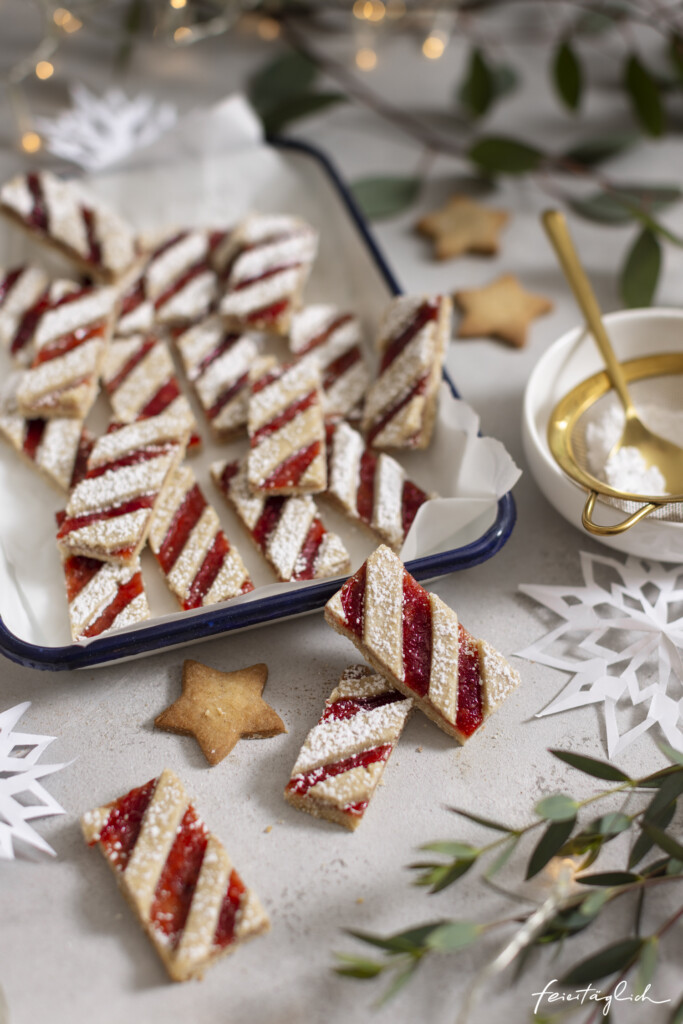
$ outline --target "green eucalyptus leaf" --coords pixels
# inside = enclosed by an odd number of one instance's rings
[[[470,149],[468,155],[470,159],[484,170],[491,173],[499,173],[520,174],[535,170],[541,165],[543,158],[543,153],[536,148],[512,138],[504,136],[488,136],[479,138]]]
[[[579,15],[574,24],[573,29],[574,34],[588,36],[596,36],[614,28],[615,24],[630,13],[627,4],[614,2],[601,4],[598,10],[586,10]]]
[[[643,859],[653,846],[654,842],[648,834],[643,830],[641,825],[641,832],[636,841],[629,857],[628,867],[633,868]],[[660,829],[666,829],[672,820],[676,808],[671,804],[661,812],[657,820],[651,824],[656,824]]]
[[[457,951],[466,948],[474,943],[482,931],[482,926],[468,920],[455,920],[446,922],[432,932],[427,939],[426,944],[429,949],[444,953]]]
[[[438,841],[422,845],[419,849],[442,854],[454,858],[476,858],[479,854],[479,850],[470,844],[461,842]]]
[[[645,940],[637,938],[629,938],[612,944],[592,954],[569,970],[560,980],[563,984],[572,986],[596,981],[622,970],[637,957]]]
[[[680,78],[683,78],[683,37],[675,32],[669,37],[669,57],[674,68]]]
[[[586,871],[597,859],[601,850],[601,844],[596,844],[588,853],[582,862],[579,868],[580,871]]]
[[[595,827],[598,833],[606,837],[613,837],[625,831],[631,827],[632,821],[631,817],[621,812],[610,812],[593,821],[593,827]]]
[[[632,781],[628,775],[612,764],[584,755],[579,755],[572,752],[552,748],[549,753],[574,768],[593,777],[609,781],[622,782]]]
[[[657,936],[653,935],[646,940],[640,952],[638,971],[635,982],[635,991],[637,995],[642,995],[651,983],[656,969],[659,947],[659,941]]]
[[[554,84],[559,96],[570,111],[576,111],[579,106],[582,93],[583,79],[581,66],[578,57],[569,40],[563,40],[554,54],[552,70]]]
[[[562,159],[589,167],[598,165],[632,147],[638,140],[638,136],[633,133],[619,133],[614,135],[607,134],[580,142],[568,150],[562,155]]]
[[[415,958],[395,974],[392,981],[375,1005],[378,1009],[394,998],[407,983],[418,968],[420,960]]]
[[[468,66],[458,94],[459,100],[461,104],[473,118],[482,117],[489,109],[495,97],[495,88],[492,72],[484,55],[480,49],[476,47],[471,50]]]
[[[514,833],[515,830],[503,824],[492,819],[488,818],[454,807],[449,807],[448,810],[473,822],[497,831],[510,833]]]
[[[683,771],[670,775],[665,778],[648,806],[644,817],[646,821],[655,821],[660,812],[679,797],[683,792]]]
[[[628,884],[639,881],[641,876],[633,873],[621,871],[614,871],[610,872],[598,873],[591,875],[581,875],[576,879],[581,885],[600,886],[606,886],[610,887]]]
[[[600,889],[587,896],[582,902],[579,907],[579,913],[585,917],[592,918],[596,916],[602,908],[610,899],[610,890]]]
[[[666,853],[678,860],[683,860],[683,846],[668,833],[648,822],[643,822],[643,829],[654,842],[658,846]]]
[[[683,874],[683,860],[679,860],[675,858],[670,858],[666,866],[666,875],[673,876]]]
[[[635,54],[631,54],[626,61],[625,74],[625,86],[630,97],[635,115],[646,132],[653,136],[659,136],[663,133],[665,124],[664,111],[661,99],[659,86],[654,77]]]
[[[528,863],[526,876],[527,880],[537,874],[561,849],[573,830],[575,819],[552,822],[543,834],[532,854]]]
[[[443,870],[431,884],[431,893],[438,893],[452,884],[463,875],[468,872],[475,862],[475,859],[467,859],[459,860],[449,866],[445,866]]]
[[[317,65],[306,57],[295,51],[290,51],[276,58],[258,71],[251,79],[248,87],[249,97],[259,113],[285,100],[302,95],[311,89],[318,73]]]
[[[508,65],[501,64],[490,67],[493,85],[494,99],[498,99],[514,91],[517,87],[519,83],[519,77],[514,68]]]
[[[346,96],[340,93],[332,92],[311,92],[284,98],[266,109],[262,114],[262,121],[266,134],[271,135],[281,132],[289,123],[318,112],[326,108],[346,101]]]
[[[542,819],[559,822],[575,819],[579,805],[577,801],[571,797],[565,794],[554,794],[544,798],[536,804],[535,811]]]
[[[639,234],[627,255],[620,274],[620,291],[623,302],[628,307],[645,307],[650,305],[655,294],[661,267],[661,245],[656,235],[648,228],[644,228]]]
[[[635,219],[635,215],[631,207],[625,203],[616,195],[610,192],[598,192],[584,197],[574,197],[569,200],[568,204],[572,211],[584,219],[606,225],[619,225],[627,223]]]
[[[357,930],[347,930],[347,934],[361,941],[392,954],[405,953],[411,953],[425,948],[427,938],[432,931],[440,927],[445,922],[439,921],[434,923],[417,927],[385,937]]]
[[[660,740],[659,748],[672,763],[683,766],[683,751],[677,750],[665,742]]]
[[[485,875],[487,879],[493,878],[503,867],[507,862],[514,851],[519,841],[520,836],[514,836],[511,840],[503,844],[498,854],[486,870]]]
[[[385,177],[367,177],[358,180],[351,185],[352,194],[366,217],[374,220],[390,217],[402,212],[411,206],[417,198],[420,186],[419,178],[414,177],[383,176]]]
[[[363,980],[373,978],[380,974],[388,965],[347,954],[336,954],[336,956],[341,963],[333,968],[336,974],[343,976],[352,977]]]

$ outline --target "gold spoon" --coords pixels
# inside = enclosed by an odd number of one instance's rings
[[[602,321],[600,308],[590,283],[581,264],[570,235],[564,214],[557,210],[547,210],[542,216],[543,224],[590,331],[602,354],[611,383],[623,406],[625,414],[625,423],[623,433],[610,452],[609,457],[625,446],[637,448],[647,466],[656,466],[663,475],[667,491],[671,494],[683,493],[683,449],[648,429],[640,419],[633,404],[622,368],[615,354]]]

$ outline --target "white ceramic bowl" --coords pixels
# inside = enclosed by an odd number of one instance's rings
[[[557,402],[578,383],[605,368],[594,341],[583,326],[565,334],[548,349],[538,362],[527,384],[523,413],[523,444],[528,463],[535,480],[551,504],[573,525],[588,537],[581,524],[581,515],[587,493],[565,475],[553,458],[547,442],[547,428],[550,415]],[[607,314],[604,320],[615,351],[622,361],[649,354],[683,351],[683,310],[667,309],[640,309]],[[665,561],[683,562],[683,525],[647,518],[622,534],[595,538],[609,546],[634,555]],[[598,522],[612,525],[624,519],[624,513],[599,502],[594,516]]]

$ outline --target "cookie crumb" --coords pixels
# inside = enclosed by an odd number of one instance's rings
[[[273,825],[269,825],[264,828],[264,833],[270,833],[272,830]]]

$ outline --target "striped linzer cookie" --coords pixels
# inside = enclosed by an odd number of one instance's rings
[[[65,255],[89,276],[104,283],[112,283],[128,272],[138,257],[135,236],[131,228],[123,219],[77,182],[62,180],[47,170],[17,175],[0,189],[0,211],[34,237]]]
[[[40,472],[51,483],[63,491],[69,491],[83,475],[94,440],[92,436],[83,426],[83,422],[75,419],[27,419],[17,414],[14,394],[5,395],[0,414],[0,434],[23,459]]]
[[[56,281],[49,286],[48,295],[35,306],[32,324],[32,342],[35,352],[31,366],[23,375],[16,392],[17,410],[25,418],[73,418],[84,420],[98,395],[100,369],[110,334],[117,296],[114,288],[82,287],[67,281]]]
[[[132,278],[121,284],[118,314],[114,330],[115,336],[128,336],[132,334],[146,333],[152,330],[155,320],[154,304],[146,297],[144,272],[136,271]]]
[[[360,420],[362,413],[362,403],[369,380],[369,372],[363,356],[360,323],[356,317],[331,305],[310,305],[293,316],[290,334],[290,350],[298,357],[308,356],[316,361],[320,369],[323,389],[323,409],[326,416],[338,415],[353,420]]]
[[[212,478],[224,497],[247,529],[255,545],[270,564],[280,581],[295,581],[338,576],[347,573],[350,568],[350,558],[339,536],[327,530],[321,521],[315,502],[310,496],[292,497],[279,496],[269,497],[253,493],[248,486],[245,463],[236,462],[216,462],[211,467]]]
[[[40,300],[48,297],[48,275],[41,268],[29,264],[6,269],[0,268],[0,346],[8,352],[16,363],[27,366],[33,358],[33,318],[39,316]]]
[[[322,408],[319,370],[314,363],[303,361],[291,365],[278,367],[252,384],[248,412],[248,429],[250,448],[247,459],[249,485],[254,492],[291,495],[319,493],[325,490],[327,480],[325,430]]]
[[[221,527],[217,512],[207,501],[189,467],[182,465],[175,471],[155,509],[149,536],[150,547],[166,579],[167,584],[184,610],[215,604],[252,591],[254,586],[236,547],[230,544]]]
[[[165,237],[151,248],[144,274],[144,288],[146,297],[152,302],[157,323],[167,326],[181,326],[190,324],[207,315],[215,305],[219,294],[219,281],[210,261],[212,250],[225,239],[226,233],[222,231],[211,231],[204,229],[180,230]]]
[[[392,301],[380,326],[377,346],[380,356],[378,376],[369,389],[366,398],[362,428],[369,445],[381,448],[426,448],[430,442],[436,417],[438,394],[451,329],[452,305],[449,297],[399,296]]]
[[[178,777],[167,768],[161,775],[112,802],[86,813],[80,821],[87,844],[98,845],[114,874],[125,897],[156,950],[172,980],[183,981],[202,977],[206,968],[223,955],[234,951],[241,943],[269,930],[269,921],[255,893],[246,887],[219,840],[211,833],[195,809]]]
[[[458,621],[458,616],[435,595],[427,592],[407,571],[398,557],[386,546],[381,546],[328,602],[325,608],[325,620],[338,632],[350,639],[368,662],[401,692],[414,698],[416,705],[444,731],[462,743],[472,735],[521,680],[518,674],[486,641],[474,639]]]
[[[293,767],[291,778],[284,791],[285,799],[296,808],[355,830],[360,823],[384,771],[385,767],[413,706],[413,700],[397,690],[380,675],[374,674],[365,665],[352,665],[344,671],[337,686],[326,702],[323,714],[317,725],[310,731]]]
[[[398,553],[404,542],[419,508],[433,497],[407,478],[405,471],[395,459],[385,453],[376,453],[366,446],[362,436],[344,420],[327,422],[328,487],[325,496],[351,520],[359,522],[377,538]]]
[[[153,334],[138,334],[128,337],[114,338],[107,349],[102,365],[102,382],[110,400],[115,420],[121,424],[162,414],[172,414],[190,426],[191,434],[188,451],[197,451],[202,445],[196,421],[188,400],[182,393],[168,347],[165,341]]]
[[[138,558],[128,567],[81,556],[71,556],[64,559],[63,566],[67,596],[71,634],[74,641],[99,636],[111,630],[123,628],[148,619],[150,614]]]
[[[176,343],[187,378],[192,384],[212,430],[220,440],[230,439],[246,431],[248,407],[251,390],[250,385],[271,370],[276,364],[274,357],[260,355],[258,336],[250,333],[239,334],[227,331],[219,316],[211,316],[201,321],[178,336]]]
[[[307,281],[317,252],[318,233],[301,218],[288,215],[263,215],[255,214],[245,219],[224,242],[215,249],[214,264],[220,277],[227,285],[218,309],[229,329],[262,329],[284,335],[288,333],[292,315],[301,305],[303,289]]]
[[[189,435],[189,428],[170,413],[122,426],[116,425],[96,441],[89,459],[85,477],[72,491],[66,509],[66,516],[59,529],[57,539],[62,556],[79,555],[129,565],[134,562],[147,537],[154,511],[173,472],[182,460]]]

